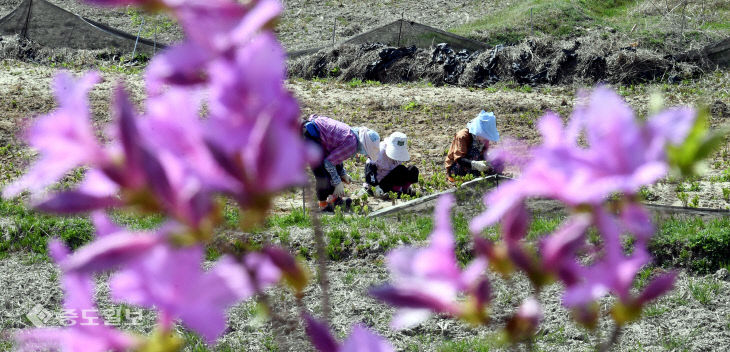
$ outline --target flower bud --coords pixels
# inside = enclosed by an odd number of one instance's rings
[[[506,331],[511,342],[517,342],[526,340],[535,334],[539,322],[543,317],[542,309],[537,301],[534,297],[529,297],[519,307],[516,314],[507,322]]]

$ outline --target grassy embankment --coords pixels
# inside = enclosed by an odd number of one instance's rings
[[[641,46],[670,49],[674,49],[695,41],[707,41],[730,36],[730,2],[722,0],[696,1],[669,0],[663,1],[604,0],[523,0],[506,7],[487,16],[450,29],[454,33],[486,42],[490,44],[515,43],[531,35],[539,36],[544,35],[560,38],[568,38],[582,35],[592,29],[617,31],[637,40]]]

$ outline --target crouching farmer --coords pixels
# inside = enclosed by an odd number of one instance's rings
[[[485,160],[489,146],[490,141],[496,143],[499,139],[499,134],[496,127],[496,118],[492,112],[486,112],[482,110],[477,117],[470,121],[467,125],[465,129],[458,131],[453,140],[445,160],[445,166],[448,178],[452,183],[454,180],[454,176],[464,176],[469,174],[480,177],[482,173],[496,173],[501,172],[501,167],[493,167]]]
[[[305,138],[317,144],[321,149],[323,158],[321,164],[312,168],[316,181],[316,193],[321,211],[333,211],[336,205],[348,205],[350,199],[345,199],[344,183],[351,183],[352,179],[346,172],[343,166],[343,162],[359,153],[366,155],[372,159],[377,161],[380,138],[376,132],[365,127],[352,128],[345,123],[323,116],[311,115],[308,120],[303,126],[303,134]]]
[[[379,145],[379,154],[376,160],[370,159],[367,162],[365,168],[365,178],[368,186],[374,186],[373,194],[379,197],[390,192],[395,192],[399,194],[403,194],[414,195],[411,185],[418,182],[419,170],[414,166],[406,167],[401,163],[410,160],[410,158],[407,147],[407,136],[400,132],[395,132]]]

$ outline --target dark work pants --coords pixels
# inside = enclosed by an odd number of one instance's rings
[[[331,177],[325,168],[323,164],[321,164],[312,170],[314,174],[316,183],[315,185],[318,201],[324,201],[328,199],[326,198],[334,192],[334,186],[331,185]],[[343,166],[342,164],[337,164],[336,167],[338,174],[342,174]]]
[[[315,187],[318,201],[326,201],[328,196],[334,192],[334,188],[331,184],[331,177],[325,168],[323,163],[312,170],[315,177]],[[320,139],[311,135],[306,129],[306,122],[302,124],[303,135],[304,139],[321,147],[321,143]],[[340,164],[335,166],[338,174],[342,174],[343,166],[344,165]]]
[[[366,167],[366,179],[368,183],[374,186],[377,185],[385,192],[396,191],[400,191],[410,185],[418,182],[419,171],[416,166],[411,166],[407,167],[401,164],[396,167],[387,174],[379,183],[375,184],[371,181],[375,177],[369,177],[367,174],[369,170]]]
[[[472,169],[470,165],[468,166],[458,162],[455,162],[449,169],[448,175],[453,176],[466,176],[467,174],[471,174],[475,176],[475,177],[479,177],[483,174],[482,173],[478,171]]]
[[[471,168],[470,163],[462,162],[462,159],[460,159],[450,167],[448,171],[449,176],[465,176],[470,173],[476,177],[487,176],[496,174],[500,174],[503,170],[503,164],[500,162],[494,162],[488,163],[488,170],[484,172],[477,171]]]

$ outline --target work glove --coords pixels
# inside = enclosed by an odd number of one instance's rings
[[[472,169],[476,170],[480,172],[486,172],[488,169],[488,165],[486,161],[472,161],[471,164]]]
[[[378,197],[382,197],[385,193],[380,186],[375,186],[373,190],[373,192],[374,196]]]
[[[347,174],[343,174],[342,176],[341,174],[341,179],[344,183],[349,184],[352,182],[352,178]]]
[[[336,185],[332,194],[335,198],[338,197],[343,197],[345,196],[344,185],[342,182]]]

